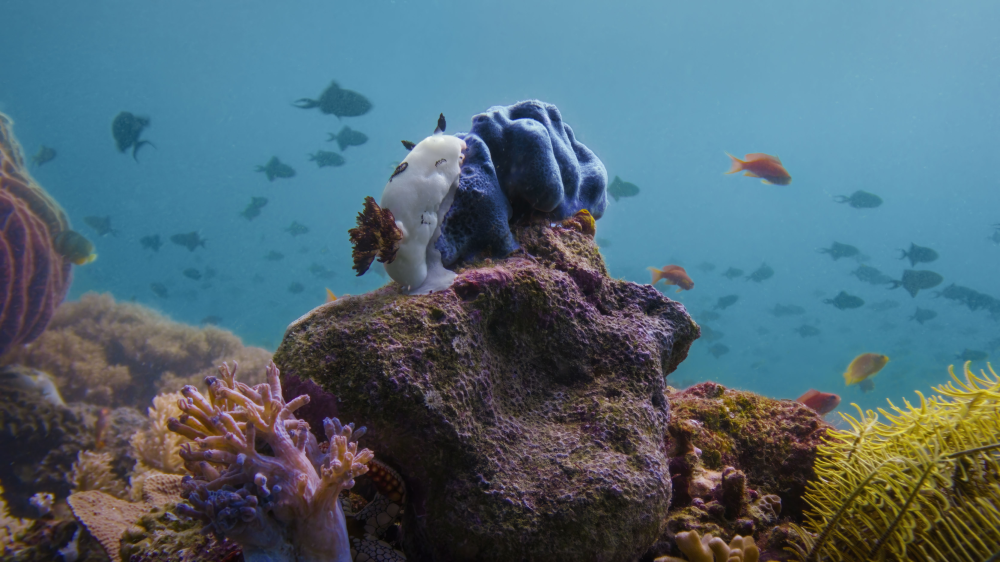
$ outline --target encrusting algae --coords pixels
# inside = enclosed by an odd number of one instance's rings
[[[859,417],[841,414],[851,429],[843,431],[831,430],[819,452],[815,467],[817,478],[808,486],[805,499],[811,508],[807,513],[805,529],[798,529],[802,543],[794,546],[803,562],[834,560],[982,561],[1000,558],[1000,442],[1000,376],[989,366],[989,373],[974,374],[966,362],[964,382],[949,368],[953,381],[935,388],[939,394],[928,398],[919,392],[920,403],[899,408],[889,402],[890,411],[878,409],[890,423],[881,423],[876,412],[858,410]]]

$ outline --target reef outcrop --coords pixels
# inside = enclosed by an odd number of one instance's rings
[[[290,326],[274,358],[285,374],[312,380],[338,398],[338,415],[367,425],[366,445],[403,476],[410,499],[403,510],[403,533],[406,555],[415,560],[636,560],[662,533],[672,493],[665,445],[670,410],[665,397],[665,378],[684,358],[700,330],[681,306],[650,286],[611,279],[591,235],[547,222],[515,225],[514,234],[524,252],[504,260],[477,262],[461,271],[451,289],[420,296],[403,296],[395,283],[366,295],[342,298],[313,310]]]

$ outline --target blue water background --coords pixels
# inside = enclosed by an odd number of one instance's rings
[[[15,131],[30,156],[43,144],[57,148],[58,158],[32,173],[68,210],[75,227],[96,242],[100,259],[76,270],[71,299],[92,290],[143,303],[189,324],[213,314],[249,343],[275,348],[289,322],[324,301],[324,288],[355,295],[385,283],[379,275],[353,276],[347,233],[366,194],[378,197],[392,169],[405,155],[400,139],[418,141],[432,131],[439,111],[448,117],[450,133],[467,129],[471,116],[492,106],[535,97],[558,105],[565,119],[614,175],[641,186],[640,196],[612,203],[597,228],[613,275],[648,283],[647,266],[685,265],[696,282],[695,290],[677,296],[697,317],[721,296],[738,293],[740,301],[709,324],[732,351],[716,359],[706,352],[713,343],[696,341],[687,360],[669,380],[677,386],[706,379],[791,399],[813,386],[870,407],[947,380],[946,368],[965,347],[997,354],[999,323],[947,300],[866,285],[848,274],[859,264],[847,258],[836,262],[816,250],[837,241],[858,246],[871,264],[897,279],[908,263],[895,259],[912,242],[937,249],[941,259],[927,266],[952,282],[1000,297],[1000,249],[986,239],[1000,220],[998,121],[1000,4],[993,2],[624,2],[620,3],[492,1],[239,2],[7,1],[0,3],[5,24],[0,43],[0,109],[16,121]],[[317,97],[333,78],[373,100],[370,114],[342,120],[291,106],[298,97]],[[725,152],[779,154],[795,180],[786,188],[723,173],[729,165]],[[122,109],[153,119],[139,163],[115,150],[110,123]],[[852,357],[868,351],[888,354],[891,360],[868,395],[844,386],[841,374]],[[318,169],[306,154],[334,147],[324,139],[345,124],[369,135],[369,143],[345,151],[345,167]],[[872,303],[891,298],[902,306],[885,312],[838,310],[822,302],[843,289]],[[275,155],[298,170],[296,178],[271,182],[253,169]],[[886,200],[879,209],[856,210],[831,200],[862,188]],[[766,261],[776,276],[760,284],[719,276],[730,265],[750,272]],[[193,253],[168,241],[169,235],[196,230],[209,241]],[[109,215],[119,235],[98,238],[82,218]],[[259,218],[250,222],[238,215],[255,195],[270,199]],[[806,316],[777,318],[767,312],[777,303],[801,305]],[[157,254],[140,248],[139,238],[158,232],[166,243]],[[192,281],[180,273],[189,267],[219,271],[213,280]],[[908,320],[917,306],[936,310],[939,317],[923,325]],[[806,322],[822,330],[820,337],[804,339],[792,330]],[[296,220],[312,232],[294,239],[283,230]],[[333,279],[319,279],[308,270],[315,263],[337,272]],[[170,290],[165,300],[149,290],[157,281]],[[262,259],[271,249],[286,255],[279,263]],[[298,296],[287,291],[293,281],[306,286]],[[704,261],[718,266],[712,273],[697,269]]]

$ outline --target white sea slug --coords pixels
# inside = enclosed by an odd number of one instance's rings
[[[402,286],[406,294],[424,294],[448,288],[457,274],[444,268],[440,253],[434,246],[440,234],[440,225],[453,200],[464,156],[465,142],[457,137],[444,135],[445,119],[441,114],[435,133],[413,146],[408,156],[397,167],[383,191],[381,207],[392,212],[397,226],[402,233],[402,240],[394,260],[384,266],[388,275]]]

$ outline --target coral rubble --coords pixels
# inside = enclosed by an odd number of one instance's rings
[[[0,237],[0,285],[3,289],[4,305],[0,307],[0,356],[16,346],[35,340],[46,327],[56,308],[63,301],[70,284],[73,259],[85,264],[86,256],[64,255],[59,250],[68,251],[56,241],[65,238],[64,233],[72,232],[65,212],[28,173],[21,149],[12,131],[13,121],[0,112],[0,222],[3,226]],[[83,238],[74,232],[75,237]]]
[[[610,278],[592,236],[545,222],[515,226],[523,254],[498,262],[480,262],[461,272],[450,290],[417,297],[401,296],[394,286],[320,306],[290,326],[274,360],[290,375],[311,379],[338,398],[339,415],[366,421],[374,449],[403,475],[410,498],[403,515],[403,540],[408,557],[419,560],[519,560],[523,559],[634,560],[661,534],[671,497],[664,438],[670,413],[664,395],[664,379],[685,357],[699,330],[682,307],[652,288]]]
[[[202,381],[223,358],[235,357],[248,367],[261,370],[271,356],[263,349],[244,346],[233,333],[213,327],[198,328],[174,322],[141,305],[115,302],[111,295],[87,293],[77,302],[67,302],[57,310],[48,329],[37,341],[11,352],[3,358],[3,364],[20,363],[53,375],[66,401],[81,401],[110,406],[129,405],[144,409],[162,388],[177,388],[188,382]]]

